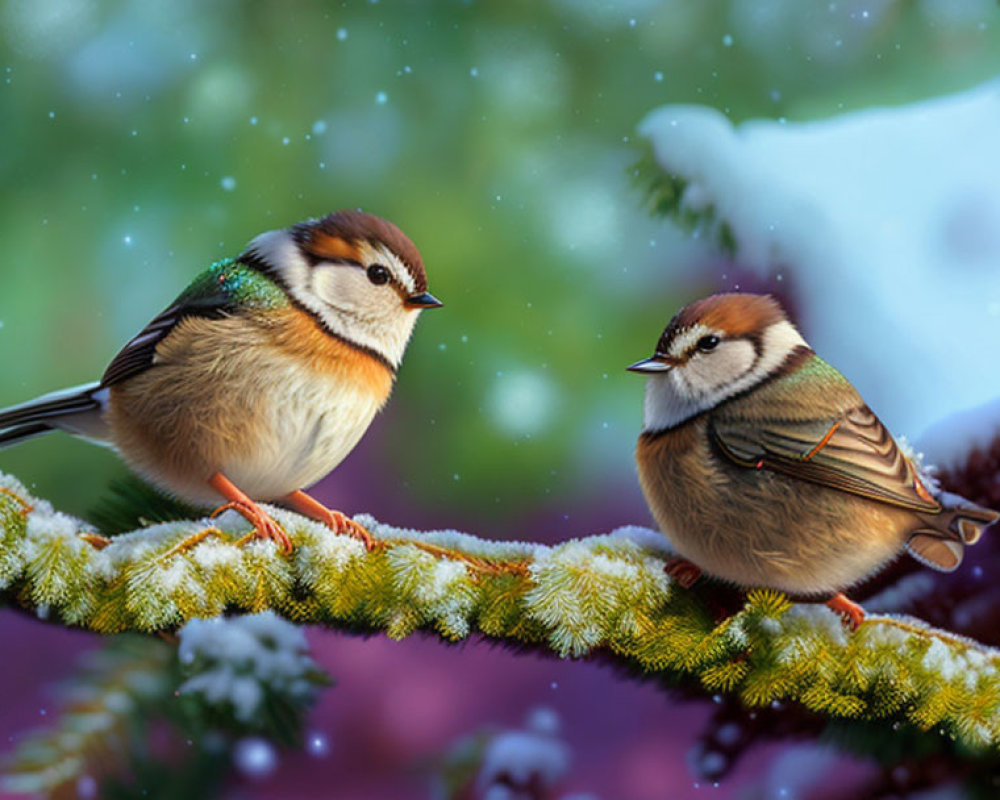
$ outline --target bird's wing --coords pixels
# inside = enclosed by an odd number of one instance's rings
[[[176,326],[181,320],[193,316],[211,317],[221,315],[234,309],[234,297],[225,272],[220,271],[220,265],[215,265],[203,273],[167,308],[153,319],[121,349],[108,366],[99,384],[103,388],[120,383],[153,366],[157,346]]]
[[[709,429],[714,440],[725,455],[738,465],[749,468],[768,469],[795,478],[900,507],[927,512],[938,512],[942,508],[921,482],[913,465],[900,449],[887,429],[866,405],[853,407],[836,418],[805,420],[751,420],[722,416],[710,420]]]

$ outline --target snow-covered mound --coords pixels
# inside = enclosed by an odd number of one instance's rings
[[[640,126],[661,169],[686,181],[682,208],[694,211],[714,210],[714,225],[726,224],[734,236],[738,263],[761,273],[784,272],[792,276],[802,313],[799,322],[815,350],[845,373],[894,432],[916,436],[933,423],[953,413],[1000,397],[1000,375],[996,355],[1000,340],[1000,81],[964,93],[897,108],[875,108],[816,122],[751,121],[735,126],[717,110],[696,106],[669,106],[652,112]],[[1000,420],[982,435],[988,442]]]

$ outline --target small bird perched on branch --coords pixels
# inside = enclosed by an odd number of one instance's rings
[[[647,375],[643,426],[636,452],[640,482],[653,515],[681,557],[667,567],[672,576],[688,587],[703,572],[744,587],[770,587],[795,595],[822,597],[854,629],[862,622],[864,610],[841,594],[905,549],[935,570],[952,571],[960,565],[965,545],[974,543],[1000,515],[930,486],[847,379],[813,352],[773,297],[734,293],[711,296],[686,306],[667,325],[652,356],[627,368]]]
[[[98,382],[51,394],[0,412],[0,448],[55,429],[114,447],[131,468],[155,485],[187,501],[236,509],[254,526],[257,535],[291,549],[290,537],[256,502],[278,501],[372,546],[368,532],[338,511],[329,510],[301,490],[328,474],[352,450],[386,401],[420,310],[443,305],[427,291],[426,271],[417,248],[398,227],[378,217],[355,211],[343,211],[255,237],[239,257],[217,262],[201,273],[175,301],[123,347]]]

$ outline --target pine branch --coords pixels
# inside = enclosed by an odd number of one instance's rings
[[[721,219],[715,206],[697,192],[688,191],[692,183],[687,177],[666,170],[657,162],[651,146],[646,142],[643,154],[631,168],[632,180],[643,197],[651,216],[671,219],[695,238],[707,238],[724,253],[731,257],[736,253],[736,240],[732,229],[726,219]]]
[[[790,700],[828,719],[867,720],[889,727],[896,722],[943,733],[964,750],[995,754],[1000,743],[1000,651],[902,616],[871,616],[855,634],[846,633],[838,617],[822,605],[792,605],[781,593],[752,591],[741,609],[717,623],[706,602],[706,590],[687,591],[671,583],[663,570],[669,554],[662,536],[638,527],[550,546],[487,541],[456,532],[417,533],[358,518],[381,542],[371,553],[359,542],[281,509],[269,509],[291,534],[296,550],[287,557],[272,543],[247,538],[247,524],[237,515],[159,524],[114,538],[108,545],[81,522],[57,512],[10,477],[0,476],[0,600],[56,621],[102,633],[170,631],[194,618],[269,609],[297,624],[318,624],[349,631],[380,631],[397,640],[420,630],[454,641],[476,634],[517,647],[527,645],[565,657],[603,656],[649,678],[701,686],[704,691],[731,693],[750,707]]]
[[[247,746],[271,749],[271,742],[287,746],[300,746],[305,716],[329,678],[311,659],[303,630],[269,612],[223,619],[193,620],[178,632],[179,648],[153,637],[130,635],[108,638],[105,648],[85,655],[82,666],[61,689],[62,709],[50,728],[29,734],[2,763],[0,792],[51,797],[145,797],[203,799],[214,797],[232,762],[252,773],[255,759],[241,766],[239,753]]]

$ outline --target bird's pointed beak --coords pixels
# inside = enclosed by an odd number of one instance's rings
[[[627,370],[640,373],[659,373],[668,371],[676,365],[676,361],[669,356],[661,354],[655,354],[650,358],[638,361],[627,367]]]
[[[405,304],[408,308],[417,309],[435,308],[443,306],[443,303],[430,293],[424,292],[424,293],[413,295],[406,298]]]

